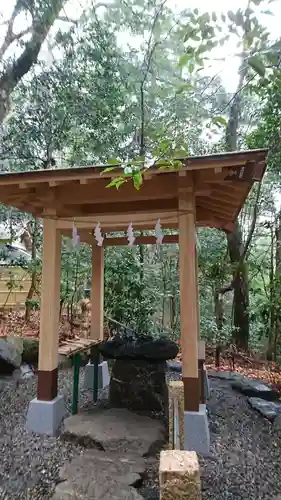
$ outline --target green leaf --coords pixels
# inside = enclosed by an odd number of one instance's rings
[[[184,83],[186,84],[181,85],[181,87],[179,87],[176,91],[176,95],[182,94],[183,92],[193,89],[193,85],[189,83]]]
[[[123,183],[124,183],[128,181],[123,177],[118,177],[114,179],[106,186],[107,188],[116,187],[117,190]]]
[[[227,13],[227,15],[230,21],[236,23],[236,16],[233,12],[229,10]]]
[[[224,126],[224,128],[227,124],[227,123],[226,119],[221,116],[217,116],[212,118],[212,123],[218,126]]]
[[[136,172],[134,173],[133,174],[133,181],[134,187],[138,190],[139,190],[143,182],[143,177],[141,172]]]
[[[100,175],[104,175],[102,174],[107,173],[112,171],[116,169],[117,167],[117,165],[113,167],[108,167],[102,170],[100,174]]]
[[[273,16],[274,15],[272,11],[268,10],[264,10],[266,11],[261,11],[262,14],[270,15]]]
[[[265,75],[265,68],[263,62],[259,56],[251,56],[248,60],[248,62],[249,66],[261,76],[264,77]]]
[[[214,12],[212,12],[212,20],[215,22],[217,22],[217,14]]]
[[[189,54],[184,54],[184,55],[180,57],[178,64],[179,69],[180,68],[183,68],[188,62],[191,58],[191,55]]]
[[[194,73],[193,72],[195,68],[195,65],[193,61],[191,60],[188,65],[188,69],[190,73]]]

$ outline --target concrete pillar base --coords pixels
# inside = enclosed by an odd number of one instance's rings
[[[203,369],[203,373],[204,387],[204,395],[205,401],[209,399],[210,395],[210,384],[206,367],[204,365]]]
[[[184,411],[184,449],[188,451],[194,451],[198,453],[204,454],[208,454],[210,450],[210,437],[207,417],[206,406],[205,404],[200,404],[199,410],[198,412],[188,411]]]
[[[50,401],[43,401],[36,398],[31,401],[28,408],[26,426],[29,431],[34,432],[38,434],[44,434],[53,436],[57,435],[60,426],[63,420],[66,415],[65,403],[64,398],[61,394],[54,399]]]
[[[98,365],[98,389],[101,390],[105,388],[105,387],[109,385],[110,379],[107,361],[104,361]],[[91,392],[94,388],[94,364],[90,363],[89,363],[85,366],[84,379],[84,386],[86,390],[91,390]]]

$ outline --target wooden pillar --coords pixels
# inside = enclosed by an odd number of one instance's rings
[[[37,396],[38,400],[49,401],[54,399],[57,395],[58,349],[59,329],[60,291],[61,255],[61,234],[56,228],[56,220],[48,219],[43,219],[43,250],[42,273],[41,299],[40,308],[40,330],[39,353]]]
[[[91,303],[91,338],[98,340],[103,340],[104,327],[103,323],[104,317],[104,248],[93,244],[92,249],[92,280]]]
[[[179,241],[180,285],[180,309],[181,331],[182,369],[182,375],[184,387],[184,407],[185,411],[198,411],[200,400],[200,388],[198,376],[198,342],[199,330],[198,320],[199,316],[198,311],[198,296],[196,246],[196,211],[192,172],[181,172],[179,178],[178,194],[179,204]]]

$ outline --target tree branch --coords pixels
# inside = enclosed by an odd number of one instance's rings
[[[41,47],[50,29],[57,18],[66,0],[48,0],[48,5],[45,11],[41,16],[40,19],[34,19],[31,28],[32,35],[30,40],[25,43],[25,47],[21,55],[7,66],[0,79],[0,123],[2,122],[9,110],[9,102],[10,96],[17,84],[37,60]],[[19,10],[20,1],[18,0],[9,23],[11,37],[13,23],[18,11],[16,11],[16,6]],[[7,33],[8,35],[9,26]]]

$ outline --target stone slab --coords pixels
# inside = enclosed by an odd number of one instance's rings
[[[50,401],[42,401],[35,398],[30,402],[27,414],[26,426],[29,431],[34,432],[38,434],[44,434],[53,436],[57,435],[58,431],[66,413],[64,397],[59,394],[54,400]]]
[[[145,335],[143,336],[137,336],[134,340],[127,337],[110,339],[101,343],[99,346],[100,353],[107,359],[119,359],[124,360],[129,359],[153,361],[157,362],[176,358],[179,351],[178,345],[173,341],[163,337],[154,339],[152,336]]]
[[[200,404],[198,412],[184,411],[184,449],[187,451],[194,451],[201,454],[209,454],[210,450],[210,436],[207,415],[206,409],[206,405]]]
[[[98,447],[102,450],[106,451],[131,452],[140,456],[147,455],[154,455],[162,446],[165,442],[165,430],[164,423],[158,420],[132,413],[125,409],[117,408],[105,409],[97,408],[93,410],[69,417],[64,422],[64,428],[63,437],[88,447]]]
[[[60,481],[56,488],[52,500],[90,500],[94,499],[113,500],[140,500],[142,498],[133,487],[140,485],[145,472],[145,463],[143,459],[136,455],[130,454],[121,454],[114,452],[105,452],[97,450],[85,450],[85,452],[65,464],[60,471]]]
[[[234,381],[240,380],[245,378],[243,375],[237,372],[231,371],[220,371],[208,370],[208,374],[209,378],[216,378],[221,380]]]
[[[239,380],[238,379],[232,382],[231,383],[231,387],[236,390],[249,397],[254,397],[263,399],[269,401],[277,401],[279,398],[279,393],[268,385],[261,381],[257,380],[252,380],[244,377]]]
[[[279,415],[281,418],[281,402],[277,402],[267,401],[263,399],[254,397],[250,397],[249,396],[248,401],[251,407],[256,410],[263,416],[273,422]]]

